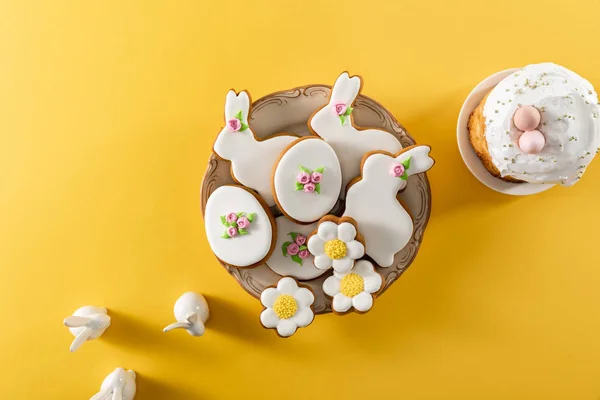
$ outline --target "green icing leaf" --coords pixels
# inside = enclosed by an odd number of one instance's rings
[[[316,183],[315,186],[315,193],[316,191],[319,195],[320,193],[320,183]]]
[[[400,179],[405,180],[409,179],[408,178],[408,175],[406,171],[405,172],[401,177],[400,175]]]
[[[298,182],[296,182],[295,190],[298,191],[302,190],[304,189],[304,185]]]
[[[221,216],[220,219],[222,224],[226,226],[228,225],[226,225],[227,223],[226,218],[225,216]]]
[[[245,123],[242,122],[241,126],[239,131],[241,132],[244,131],[249,128],[249,125]]]
[[[241,109],[235,116],[235,118],[236,118],[241,121],[243,120],[243,114]]]
[[[285,242],[282,246],[282,252],[285,257],[287,257],[288,253],[287,255],[287,248],[289,244],[290,246],[291,242]]]
[[[339,117],[341,121],[341,124],[344,125],[346,118],[346,116],[344,115],[340,115]]]
[[[239,228],[238,231],[240,235],[244,235],[248,234],[248,231],[247,230],[243,228]]]
[[[348,106],[345,113],[342,115],[347,116],[349,116],[352,112],[355,109],[352,107]]]
[[[251,213],[247,215],[247,219],[252,223],[254,220],[256,216],[256,213]]]
[[[401,163],[405,168],[405,170],[408,170],[410,168],[411,158],[412,157],[409,157]]]
[[[295,262],[301,265],[302,265],[302,260],[298,255],[295,255],[291,256],[291,259]]]
[[[316,169],[315,168],[315,172],[323,173],[325,168],[326,167],[320,167]]]
[[[294,242],[295,242],[296,238],[298,235],[298,233],[294,232],[290,232],[289,234]]]
[[[306,247],[308,246],[304,245],[299,247],[299,251],[305,250],[308,248]]]
[[[233,227],[237,228],[238,226],[236,222],[233,222],[229,223],[230,228],[231,227]]]
[[[305,167],[301,166],[299,166],[300,170],[302,171],[310,174],[312,171]]]
[[[230,237],[227,233],[226,230],[221,236],[221,238],[230,239]]]
[[[244,212],[240,212],[238,213],[237,214],[238,219],[239,218],[243,216]]]

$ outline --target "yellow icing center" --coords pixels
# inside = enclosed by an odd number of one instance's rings
[[[292,317],[297,312],[298,306],[296,300],[290,295],[280,295],[275,302],[273,306],[273,309],[278,317],[281,319],[287,319]]]
[[[330,240],[325,243],[325,253],[329,258],[333,260],[337,260],[342,258],[346,256],[347,252],[347,246],[342,240],[336,239],[334,240]]]
[[[353,297],[361,293],[364,289],[364,278],[356,273],[350,273],[343,278],[340,283],[340,292],[344,295],[348,297]]]

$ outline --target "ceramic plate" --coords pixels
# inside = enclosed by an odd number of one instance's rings
[[[277,133],[285,132],[305,136],[309,135],[307,121],[312,114],[327,103],[331,88],[327,86],[307,86],[268,95],[254,102],[251,110],[250,123],[257,137],[264,138]],[[429,183],[425,173],[409,177],[407,188],[400,193],[399,197],[414,219],[414,229],[412,238],[405,248],[396,254],[394,264],[387,268],[376,268],[384,277],[383,290],[387,289],[406,269],[414,260],[421,243],[431,210],[431,195]],[[383,129],[395,135],[404,147],[416,144],[414,140],[385,108],[370,98],[358,95],[355,105],[354,118],[357,125]],[[240,269],[223,264],[225,268],[240,284],[248,292],[258,299],[262,291],[269,286],[274,286],[281,277],[274,272],[265,264],[249,269]],[[234,183],[230,173],[230,162],[221,160],[211,155],[203,181],[201,192],[201,207],[204,215],[207,200],[211,193],[220,186]],[[310,286],[315,295],[314,311],[318,314],[331,312],[331,300],[325,296],[322,290],[322,282],[333,273],[329,271],[318,278],[301,283]],[[343,210],[343,201],[339,201],[332,213],[339,216]],[[271,207],[275,217],[282,215],[276,207]]]
[[[459,115],[457,129],[457,138],[459,150],[466,165],[471,172],[481,183],[494,190],[501,193],[518,196],[535,194],[547,190],[555,185],[551,184],[511,183],[497,178],[490,174],[474,151],[469,140],[468,121],[471,114],[488,92],[501,81],[519,69],[509,69],[497,73],[487,78],[477,85],[473,91],[468,96],[463,105]]]

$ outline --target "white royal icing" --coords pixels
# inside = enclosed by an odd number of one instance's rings
[[[314,320],[314,314],[311,307],[315,299],[313,294],[308,288],[300,288],[294,279],[290,277],[285,277],[278,281],[277,288],[266,288],[261,294],[261,303],[266,309],[260,314],[260,321],[264,327],[276,329],[278,334],[283,337],[288,337],[294,334],[299,327],[306,327]],[[282,296],[291,296],[296,306],[296,312],[288,318],[281,318],[277,313],[276,307],[277,301]]]
[[[296,140],[297,136],[285,135],[276,136],[259,141],[255,137],[251,127],[243,131],[233,131],[226,125],[219,134],[212,149],[220,158],[231,161],[233,177],[241,184],[257,191],[269,206],[273,206],[275,202],[271,190],[270,178],[276,161],[283,150],[291,143]],[[227,94],[225,106],[225,118],[226,122],[234,118],[241,110],[243,123],[248,124],[250,101],[247,92],[243,91],[238,95],[231,89]]]
[[[205,228],[208,241],[213,252],[222,261],[230,265],[240,267],[250,266],[260,262],[266,258],[271,248],[274,228],[269,217],[270,211],[263,206],[252,193],[238,186],[221,186],[214,191],[208,199],[205,210]],[[222,222],[220,217],[232,212],[236,213],[243,212],[247,214],[255,213],[252,223],[247,229],[247,234],[226,239],[222,237],[227,229]]]
[[[374,269],[373,264],[366,260],[361,260],[356,262],[352,270],[342,273],[334,271],[334,274],[326,279],[323,284],[323,290],[325,294],[333,298],[332,303],[332,309],[337,312],[345,312],[353,308],[357,311],[362,312],[367,312],[372,308],[373,302],[373,294],[379,291],[383,282],[382,277]],[[342,285],[345,278],[351,274],[355,274],[362,278],[363,288],[360,292],[349,296],[343,293]]]
[[[266,263],[274,272],[282,276],[291,276],[301,280],[308,280],[313,279],[324,274],[327,270],[320,270],[314,266],[314,257],[311,253],[308,258],[302,260],[302,264],[295,262],[289,254],[285,255],[283,249],[285,243],[293,242],[290,233],[297,233],[307,238],[317,227],[316,223],[307,225],[299,224],[289,220],[284,216],[276,217],[277,233],[277,241],[273,252]]]
[[[335,152],[332,147],[323,140],[315,137],[300,139],[284,152],[275,169],[273,180],[273,191],[278,204],[283,212],[291,218],[299,222],[308,223],[317,221],[331,210],[335,205],[339,197],[342,183],[342,174],[339,162]],[[317,183],[318,191],[308,192],[298,188],[302,185],[297,181],[298,176],[302,171],[300,167],[305,168],[307,175],[316,170],[322,171],[321,176],[321,181]],[[309,182],[313,187],[316,183]]]
[[[348,73],[344,72],[338,78],[333,88],[328,104],[317,112],[309,121],[309,125],[315,133],[327,141],[334,149],[340,161],[343,178],[343,188],[345,189],[349,181],[356,177],[360,174],[360,163],[365,153],[376,150],[385,151],[396,154],[402,149],[400,142],[389,132],[373,129],[360,130],[354,127],[352,113],[348,116],[343,124],[333,108],[337,104],[342,103],[348,106],[352,105],[359,93],[361,86],[360,76],[349,77]],[[342,198],[345,196],[342,191]]]
[[[579,179],[597,152],[600,145],[600,108],[598,104],[598,97],[590,83],[570,70],[552,63],[529,65],[507,77],[491,91],[486,101],[483,112],[486,120],[486,138],[493,163],[503,176],[509,176],[532,183],[561,183],[565,185],[572,185]],[[513,115],[520,106],[535,106],[541,113],[541,123],[537,129],[545,135],[546,145],[539,154],[526,154],[519,149],[518,140],[521,133],[513,124]]]
[[[317,228],[317,233],[310,237],[308,244],[309,251],[315,256],[314,260],[314,264],[317,269],[323,270],[327,270],[333,267],[334,270],[340,272],[347,272],[353,267],[356,260],[362,257],[365,253],[364,245],[356,239],[357,233],[356,228],[350,222],[342,222],[339,225],[331,221],[322,221]],[[341,240],[346,247],[346,255],[339,259],[332,259],[327,255],[325,249],[328,241]]]
[[[352,218],[356,221],[365,241],[366,252],[380,267],[388,267],[392,265],[396,253],[406,246],[413,234],[413,221],[408,213],[396,198],[398,191],[405,187],[407,181],[393,176],[391,171],[395,165],[406,161],[410,156],[410,167],[405,171],[408,176],[428,171],[435,163],[429,156],[430,148],[426,146],[415,146],[395,157],[379,153],[375,153],[367,157],[364,163],[362,171],[362,179],[351,186],[348,190],[346,198],[346,207],[344,215]]]

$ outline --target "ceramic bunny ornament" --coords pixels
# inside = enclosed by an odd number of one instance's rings
[[[65,318],[64,323],[65,326],[69,327],[70,332],[75,336],[75,338],[70,347],[70,351],[73,352],[77,350],[85,341],[95,339],[101,336],[110,325],[111,320],[107,313],[106,308],[90,306],[84,306],[75,311],[72,316]]]
[[[371,151],[380,150],[395,154],[399,152],[402,148],[401,144],[391,133],[376,129],[361,129],[353,126],[353,105],[361,89],[361,78],[357,76],[350,77],[346,71],[337,78],[331,93],[328,104],[313,115],[309,121],[309,125],[312,131],[333,147],[339,159],[341,165],[343,178],[342,187],[345,188],[349,182],[360,174],[361,161],[364,154]]]
[[[186,329],[189,334],[193,336],[202,336],[205,331],[205,324],[209,317],[209,310],[208,305],[205,299],[202,295],[192,292],[187,292],[180,297],[176,302],[174,308],[174,316],[178,322],[176,322],[164,328],[164,333],[176,329]]]
[[[363,164],[361,178],[349,186],[347,193],[344,216],[353,218],[357,223],[365,241],[366,254],[382,267],[390,267],[394,260],[394,255],[407,245],[413,233],[413,222],[411,217],[397,198],[398,191],[406,187],[408,178],[413,175],[425,172],[433,166],[434,161],[429,155],[430,147],[418,145],[408,148],[395,156],[384,152],[374,152],[366,155]]]
[[[101,390],[89,400],[133,400],[136,393],[136,375],[134,371],[130,370],[125,370],[122,368],[118,368],[105,378],[101,386]]]
[[[286,147],[298,138],[296,136],[288,135],[276,135],[260,141],[256,139],[251,127],[249,126],[250,99],[247,92],[243,91],[238,94],[231,90],[227,93],[225,107],[225,120],[226,124],[218,136],[213,146],[213,151],[219,158],[231,161],[231,171],[234,179],[243,185],[255,190],[266,202],[270,207],[275,204],[271,188],[271,180],[267,178],[272,175],[273,168],[279,156]]]

